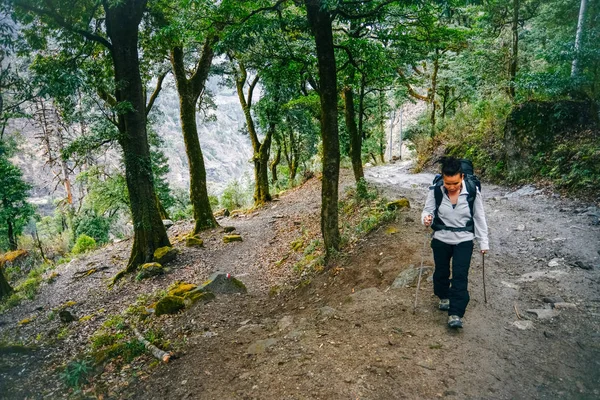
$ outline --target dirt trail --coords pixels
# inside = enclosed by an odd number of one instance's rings
[[[121,374],[102,373],[105,381],[81,396],[93,398],[99,392],[106,398],[163,399],[409,399],[591,399],[600,398],[600,232],[598,207],[552,197],[527,187],[514,191],[484,183],[485,206],[490,228],[491,253],[486,258],[486,284],[488,303],[484,304],[480,255],[473,258],[470,276],[471,300],[465,318],[465,328],[455,332],[445,327],[446,316],[438,310],[429,279],[422,282],[417,313],[412,313],[416,285],[395,289],[390,288],[398,274],[421,262],[425,230],[417,221],[432,174],[408,174],[408,164],[400,163],[366,169],[367,180],[379,187],[388,198],[408,197],[413,208],[399,213],[395,221],[374,231],[342,257],[336,268],[313,278],[310,284],[295,290],[284,290],[298,281],[290,268],[301,255],[290,251],[290,243],[299,238],[309,239],[319,231],[319,182],[315,179],[263,209],[245,216],[221,220],[222,225],[234,225],[245,241],[235,245],[222,245],[218,230],[205,234],[206,248],[194,250],[184,249],[169,275],[144,283],[133,283],[111,292],[83,284],[74,293],[69,275],[107,256],[103,253],[72,264],[52,287],[45,287],[37,300],[0,315],[0,333],[27,337],[57,326],[41,317],[28,327],[15,328],[16,321],[36,311],[41,315],[70,296],[81,300],[80,315],[102,307],[114,312],[131,303],[138,294],[163,288],[176,279],[201,281],[213,271],[224,270],[239,276],[249,287],[249,295],[218,296],[216,300],[176,316],[161,317],[160,322],[179,353],[172,363],[151,368],[146,358]],[[25,356],[16,355],[12,367],[23,366],[23,374],[12,374],[0,365],[0,381],[12,398],[57,398],[69,396],[49,367],[54,359],[49,351],[47,363],[34,368]],[[76,329],[67,343],[57,344],[66,357],[84,349],[92,329],[104,320],[99,317]],[[553,310],[544,297],[560,297],[563,301]],[[126,258],[127,246],[104,250]],[[427,247],[423,264],[432,266],[431,250]],[[119,268],[117,258],[107,271],[107,276]],[[171,235],[186,231],[190,226],[176,226]],[[289,260],[280,267],[273,266],[286,254]],[[283,289],[279,295],[271,296],[274,288]],[[345,175],[343,182],[351,184],[351,177]]]

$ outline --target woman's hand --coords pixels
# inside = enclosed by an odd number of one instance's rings
[[[427,228],[428,227],[432,224],[433,218],[433,216],[431,214],[424,217],[424,224]]]

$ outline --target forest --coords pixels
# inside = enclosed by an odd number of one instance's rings
[[[86,252],[131,237],[129,255],[108,286],[136,276],[141,266],[155,260],[157,250],[172,246],[164,221],[194,220],[187,237],[199,239],[203,233],[220,226],[216,218],[239,209],[259,209],[317,174],[320,180],[320,229],[325,267],[346,243],[340,232],[340,170],[351,170],[356,191],[368,192],[364,167],[388,163],[390,116],[405,105],[424,104],[426,109],[401,137],[416,153],[415,171],[437,168],[435,161],[443,154],[471,159],[481,180],[509,186],[532,183],[571,197],[598,203],[600,194],[600,2],[589,0],[242,0],[3,0],[0,6],[0,251],[6,252],[0,265],[0,310],[6,310],[34,296],[44,274]],[[199,124],[214,118],[215,94],[206,87],[211,76],[236,93],[245,121],[242,134],[251,143],[252,187],[231,184],[218,196],[209,188]],[[166,177],[170,165],[158,130],[163,117],[155,105],[169,79],[174,84],[189,176],[189,190],[175,190]],[[44,213],[28,200],[34,188],[15,161],[26,142],[43,152],[43,164],[52,171],[54,188],[63,197]],[[28,268],[1,266],[26,252]],[[24,128],[34,133],[26,139]],[[108,163],[106,154],[117,155]]]

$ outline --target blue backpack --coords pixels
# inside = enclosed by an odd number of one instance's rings
[[[464,175],[464,180],[468,193],[467,200],[470,210],[471,218],[465,227],[461,227],[459,228],[446,226],[441,220],[438,215],[438,209],[442,201],[443,195],[442,189],[443,183],[443,179],[441,174],[437,174],[434,178],[429,190],[434,190],[434,194],[436,207],[434,213],[434,218],[431,227],[434,231],[443,230],[447,230],[455,232],[463,231],[474,232],[474,224],[473,220],[474,208],[474,203],[478,188],[481,192],[481,183],[478,177],[474,173],[473,163],[467,159],[461,159],[461,168]]]

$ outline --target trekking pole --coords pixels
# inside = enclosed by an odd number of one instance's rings
[[[484,301],[487,305],[486,287],[485,280],[485,253],[482,253],[482,265],[483,283],[484,297]]]
[[[417,313],[416,312],[418,297],[422,275],[424,256],[424,254],[426,246],[428,234],[426,230],[425,237],[425,238],[422,251],[420,267],[419,271],[418,282],[415,296],[415,300],[413,310],[413,314]]]

